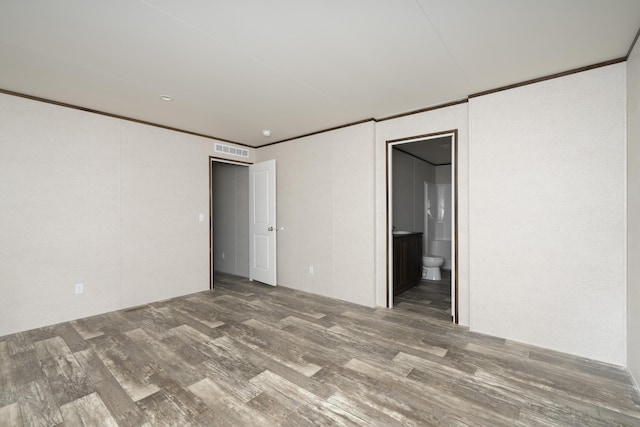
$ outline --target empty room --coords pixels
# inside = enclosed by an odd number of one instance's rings
[[[0,426],[306,426],[311,425],[640,426],[640,3],[636,0],[482,0],[419,0],[316,2],[83,1],[1,0],[0,5]]]

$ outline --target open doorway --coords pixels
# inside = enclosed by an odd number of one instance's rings
[[[389,308],[404,301],[402,295],[410,295],[414,302],[419,298],[438,300],[442,311],[437,313],[458,322],[457,235],[457,130],[387,141],[387,236],[388,258],[387,299]]]
[[[210,157],[210,280],[210,288],[213,289],[215,272],[219,272],[249,278],[249,163],[236,162]]]

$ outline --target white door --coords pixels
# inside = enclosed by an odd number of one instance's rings
[[[256,280],[274,286],[276,285],[276,169],[275,160],[270,160],[249,166],[249,208],[250,264],[249,276],[250,280]]]

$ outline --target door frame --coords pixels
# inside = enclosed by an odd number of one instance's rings
[[[386,304],[388,308],[393,308],[393,246],[392,223],[393,219],[392,202],[392,150],[394,146],[415,142],[439,138],[446,136],[451,136],[452,152],[453,183],[452,188],[453,195],[452,199],[454,207],[453,212],[454,217],[453,222],[453,257],[452,282],[453,323],[459,324],[459,288],[458,284],[459,278],[458,245],[459,238],[458,234],[458,191],[459,187],[458,176],[458,129],[450,130],[395,139],[386,141],[386,147],[385,151],[386,159],[385,163],[386,169],[386,260],[387,267],[386,288]]]
[[[209,259],[210,263],[209,270],[209,289],[214,289],[214,260],[213,245],[214,243],[213,228],[213,163],[221,163],[232,164],[240,166],[245,166],[247,167],[253,164],[253,162],[238,161],[214,156],[208,156],[209,182]]]

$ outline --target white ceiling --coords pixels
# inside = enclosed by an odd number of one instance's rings
[[[640,0],[631,0],[272,0],[219,1],[209,0],[0,0],[0,89],[8,90],[256,146],[369,118],[381,118],[465,98],[474,93],[625,56],[640,26]],[[262,137],[262,129],[273,130],[270,138]],[[164,93],[173,97],[171,103],[159,99]]]

